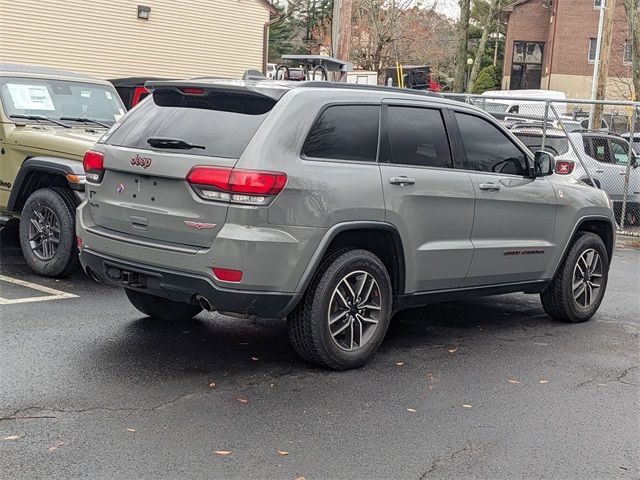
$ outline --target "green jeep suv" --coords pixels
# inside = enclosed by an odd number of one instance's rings
[[[0,229],[13,220],[19,220],[19,234],[21,247],[28,265],[38,274],[48,276],[65,276],[78,266],[76,243],[74,213],[77,206],[84,198],[85,177],[81,162],[84,154],[125,112],[125,108],[113,86],[109,82],[84,77],[71,72],[19,65],[0,64]]]

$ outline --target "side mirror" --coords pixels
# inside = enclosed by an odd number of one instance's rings
[[[555,168],[555,159],[552,153],[542,150],[535,152],[534,163],[534,173],[536,177],[546,176],[553,175]]]
[[[638,162],[638,154],[636,154],[632,149],[631,154],[631,161],[630,165],[635,169],[636,167],[637,169],[639,165]]]

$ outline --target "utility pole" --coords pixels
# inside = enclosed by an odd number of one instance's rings
[[[458,92],[464,92],[465,82],[465,74],[467,66],[466,62],[468,57],[468,43],[470,12],[470,4],[471,0],[458,0],[460,8],[460,18],[457,27],[458,47],[457,45],[456,61],[453,87],[453,91]]]
[[[500,36],[501,16],[501,0],[497,0],[497,4],[496,27],[496,31],[494,51],[493,66],[495,67],[497,66],[498,52]]]
[[[597,70],[597,82],[595,100],[604,100],[606,95],[606,84],[607,84],[613,33],[614,15],[616,0],[607,0],[605,5],[605,0],[602,0],[604,5],[604,24],[599,55],[599,62],[595,67]],[[591,124],[591,128],[600,128],[602,121],[603,105],[595,105]]]
[[[332,48],[335,58],[346,61],[349,61],[349,55],[351,35],[352,11],[352,0],[334,0],[333,13],[333,31]],[[346,81],[346,72],[342,72],[338,81]]]

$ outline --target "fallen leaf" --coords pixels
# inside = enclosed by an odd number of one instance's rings
[[[214,454],[221,456],[227,456],[232,454],[232,452],[231,451],[223,450],[217,450],[213,452],[216,453]]]
[[[248,400],[247,399],[242,397],[238,397],[237,400],[240,404],[244,404],[242,405],[248,404]]]
[[[448,348],[448,352],[451,353],[456,353],[458,351],[459,347],[457,345],[456,347],[452,347]]]
[[[508,379],[507,382],[513,384],[520,384],[521,382],[516,380],[510,379]]]
[[[404,366],[404,362],[396,362],[396,364],[395,365],[399,367]]]
[[[259,357],[252,356],[251,359],[253,361],[258,361],[259,359]]]
[[[15,440],[21,437],[18,436],[20,435],[10,435],[5,437],[4,436],[3,440]]]
[[[417,410],[413,408],[407,408],[406,410],[409,412],[415,413]]]
[[[288,451],[278,450],[277,451],[278,455],[281,456],[288,456],[289,454],[289,452]]]
[[[544,384],[548,383],[548,380],[540,380],[539,382],[540,384]]]
[[[129,432],[135,433],[136,431],[136,429],[130,428],[125,429]]]
[[[52,452],[56,450],[64,445],[64,442],[60,441],[55,444],[47,448],[49,449],[46,449],[50,452]]]
[[[211,389],[212,389],[216,387],[216,383],[214,382],[209,382],[208,384],[208,388]]]
[[[293,480],[305,480],[307,479],[303,476],[298,476],[300,477],[297,477]]]
[[[472,408],[472,405],[470,404],[463,404],[463,406],[462,404],[463,408]]]

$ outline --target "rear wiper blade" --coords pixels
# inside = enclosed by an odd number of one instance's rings
[[[48,121],[50,122],[66,128],[71,128],[71,126],[62,122],[53,119],[42,115],[29,115],[16,114],[12,115],[9,115],[10,118],[25,119],[40,121]]]
[[[88,118],[80,117],[60,117],[60,120],[64,120],[80,122],[85,123],[93,123],[101,126],[105,128],[110,128],[110,126],[97,120]]]
[[[196,148],[201,149],[206,149],[206,147],[204,146],[192,144],[181,139],[174,138],[158,137],[152,137],[146,140],[150,146],[158,148],[179,149],[187,150]]]

